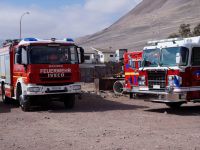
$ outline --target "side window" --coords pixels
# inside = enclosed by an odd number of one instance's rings
[[[131,60],[129,60],[129,66],[130,64],[131,68],[135,69],[133,68],[136,68],[135,61]]]
[[[15,49],[15,53],[14,64],[17,64],[17,53],[18,49]]]
[[[70,47],[71,59],[71,63],[73,64],[77,64],[78,62],[78,53],[76,49],[74,48],[76,47]]]
[[[138,61],[138,68],[141,68],[142,66],[142,61]]]
[[[192,66],[200,66],[200,47],[194,47],[192,51],[192,61],[191,59]]]
[[[189,49],[184,47],[182,47],[180,52],[182,57],[182,65],[185,66],[188,64]]]
[[[86,56],[85,54],[84,58],[85,56],[85,60],[90,60],[90,56]]]
[[[20,48],[16,48],[18,49],[15,49],[15,62],[14,60],[15,64],[21,64],[21,58],[22,60],[21,56],[21,52],[22,53]]]
[[[28,63],[27,52],[26,47],[23,47],[15,49],[15,62],[14,60],[15,64],[27,64]]]
[[[22,48],[22,64],[27,64],[28,63],[27,58],[27,52],[25,48]]]

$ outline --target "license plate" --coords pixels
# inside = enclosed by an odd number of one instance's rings
[[[62,88],[60,87],[51,87],[51,90],[62,90]]]
[[[160,89],[160,85],[153,85],[153,89]]]

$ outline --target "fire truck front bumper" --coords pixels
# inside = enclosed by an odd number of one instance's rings
[[[130,88],[123,88],[123,91],[127,93],[139,93],[139,88],[138,87],[134,87],[134,86]]]
[[[43,86],[30,84],[28,85],[27,86],[25,91],[24,89],[24,95],[31,96],[48,95],[65,94],[77,94],[81,93],[81,85],[79,84],[73,84],[61,86]]]
[[[139,88],[138,92],[137,93],[143,94],[147,95],[145,99],[145,100],[158,103],[185,103],[187,102],[186,98],[187,100],[187,92],[179,90],[172,90],[166,89],[166,91],[154,90],[153,91],[149,90],[146,88]]]

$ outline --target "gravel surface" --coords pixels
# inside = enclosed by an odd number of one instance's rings
[[[14,103],[4,105],[0,100],[0,150],[44,150],[48,149],[59,150],[63,149],[72,150],[126,150],[200,150],[200,104],[190,104],[184,105],[180,110],[172,110],[162,104],[157,104],[146,102],[141,99],[137,99],[131,100],[125,96],[118,97],[108,92],[100,94],[100,96],[95,95],[92,91],[88,92],[85,90],[81,100],[77,100],[76,107],[72,110],[65,110],[63,103],[56,102],[52,102],[48,110],[41,108],[35,108],[30,112],[25,113]]]

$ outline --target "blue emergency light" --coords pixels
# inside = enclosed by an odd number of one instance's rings
[[[71,38],[67,38],[63,40],[65,40],[65,41],[69,42],[73,42],[75,41]]]
[[[35,38],[24,38],[23,40],[27,42],[39,41]]]

